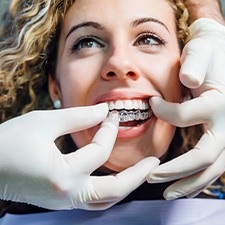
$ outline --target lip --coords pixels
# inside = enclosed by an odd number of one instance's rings
[[[155,119],[155,117],[153,114],[147,121],[140,125],[135,127],[131,127],[131,128],[125,130],[121,130],[119,129],[117,136],[117,138],[124,138],[122,139],[134,138],[138,137],[144,134],[145,132]]]
[[[143,94],[138,92],[126,92],[119,91],[115,92],[110,92],[103,94],[99,96],[94,100],[93,104],[97,104],[105,102],[120,100],[132,100],[137,99],[145,100],[150,98],[151,96],[147,94]]]

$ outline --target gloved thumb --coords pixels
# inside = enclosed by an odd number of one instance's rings
[[[192,40],[184,47],[181,58],[181,67],[179,76],[180,80],[183,84],[185,86],[192,89],[200,87],[204,81],[206,74],[208,70],[208,66],[210,63],[210,59],[212,55],[211,53],[211,49],[208,44],[207,46],[207,42],[199,38],[196,38]],[[199,57],[199,52],[201,52],[201,57]]]
[[[101,123],[107,116],[108,112],[108,104],[104,103],[96,105],[92,106],[85,106],[81,107],[69,108],[57,110],[45,111],[46,112],[41,115],[42,118],[39,117],[40,124],[42,124],[48,132],[47,133],[52,136],[53,140],[54,139],[62,135],[75,132],[89,128]],[[46,121],[43,125],[42,121]],[[41,132],[43,132],[42,129]]]
[[[200,97],[181,103],[172,103],[165,100],[160,97],[154,97],[150,98],[149,103],[153,112],[156,117],[173,125],[179,127],[185,127],[200,124],[206,121],[208,115],[210,114],[211,110],[207,110],[210,112],[206,112],[207,102],[208,101],[202,101],[202,97]],[[199,105],[203,105],[202,106],[199,110]]]

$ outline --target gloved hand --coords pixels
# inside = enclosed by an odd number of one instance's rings
[[[159,164],[159,160],[155,158],[146,158],[133,167],[129,168],[118,174],[114,175],[95,177],[89,175],[95,170],[107,161],[115,142],[118,129],[118,115],[112,114],[103,123],[90,144],[70,154],[64,155],[57,148],[54,141],[59,136],[88,128],[98,124],[108,115],[108,108],[107,104],[101,104],[96,106],[74,108],[50,111],[40,111],[32,112],[4,123],[0,127],[0,198],[6,200],[11,200],[19,202],[25,202],[49,209],[70,209],[74,208],[87,209],[102,209],[107,208],[119,201],[145,181],[148,171],[152,169]]]
[[[166,102],[162,99],[158,98],[151,98],[150,103],[153,111],[156,116],[178,127],[184,127],[199,124],[204,124],[205,132],[195,147],[187,153],[160,166],[149,175],[148,182],[153,183],[163,182],[180,179],[165,190],[164,197],[169,200],[184,196],[193,197],[200,193],[204,189],[213,183],[225,170],[225,27],[213,20],[209,19],[199,19],[191,25],[190,29],[191,39],[184,49],[181,60],[182,65],[180,73],[180,79],[182,83],[190,88],[193,95],[194,99],[178,104]]]

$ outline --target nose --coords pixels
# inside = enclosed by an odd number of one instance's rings
[[[129,53],[126,49],[122,48],[118,48],[113,50],[112,50],[105,62],[105,63],[102,69],[101,75],[104,80],[112,80],[114,79],[125,80],[129,79],[136,80],[140,77],[140,74],[138,66],[136,64],[132,54],[129,54]]]

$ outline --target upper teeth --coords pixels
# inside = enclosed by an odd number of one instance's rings
[[[150,109],[150,107],[148,103],[142,100],[118,100],[116,101],[112,101],[108,102],[109,110],[112,110],[117,109],[115,110],[125,109],[129,110],[136,109],[145,110]]]

